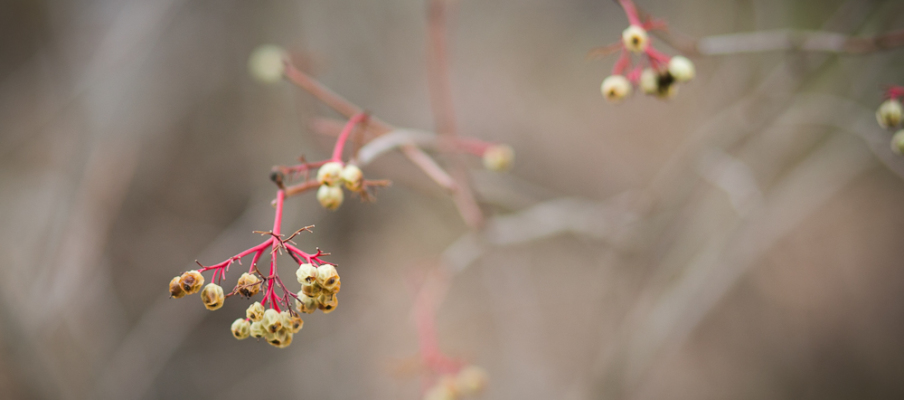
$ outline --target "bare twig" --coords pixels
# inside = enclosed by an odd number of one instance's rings
[[[857,55],[889,50],[904,46],[904,30],[897,30],[873,36],[862,37],[852,36],[836,32],[788,29],[709,36],[696,39],[670,29],[652,32],[662,40],[683,54],[690,56],[707,56],[762,52],[786,51],[819,52]],[[642,19],[648,19],[650,15],[638,7]],[[621,5],[620,1],[614,0],[617,4]]]
[[[333,109],[349,118],[361,112],[361,108],[356,106],[295,67],[287,60],[285,74],[289,80],[310,93]],[[457,189],[453,178],[446,173],[440,166],[433,161],[431,157],[416,146],[411,144],[404,144],[399,147],[404,155],[427,174],[431,179],[444,188],[453,192]],[[395,129],[392,126],[373,116],[369,120],[369,126],[378,132],[377,137]]]
[[[442,136],[453,138],[457,136],[454,106],[452,98],[450,75],[448,69],[447,22],[453,0],[429,0],[428,5],[428,86],[431,94],[430,98],[437,131]],[[484,216],[475,198],[469,182],[469,177],[466,166],[461,156],[452,152],[448,152],[453,164],[453,175],[457,184],[457,189],[453,194],[456,205],[468,225],[473,229],[480,228],[484,222]]]

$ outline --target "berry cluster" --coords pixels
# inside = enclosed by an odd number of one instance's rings
[[[880,126],[885,129],[892,129],[896,128],[901,124],[904,113],[904,108],[899,98],[904,97],[904,87],[897,86],[893,86],[886,91],[886,100],[881,104],[876,113],[877,120]],[[904,129],[900,129],[894,134],[891,141],[891,147],[894,152],[898,154],[904,154]]]
[[[359,195],[363,200],[370,200],[372,196],[369,189],[388,185],[389,181],[381,180],[365,180],[362,170],[351,161],[343,163],[342,156],[344,146],[357,124],[366,125],[369,116],[363,112],[353,116],[345,126],[339,136],[330,159],[318,162],[306,162],[302,159],[300,164],[292,166],[281,166],[275,168],[274,173],[295,178],[303,176],[303,182],[287,189],[290,194],[295,194],[318,186],[316,197],[321,205],[328,210],[336,210],[344,201],[343,187],[348,190]],[[316,179],[310,179],[309,174],[313,168],[317,168]]]
[[[273,229],[267,232],[256,232],[269,237],[261,243],[243,251],[218,264],[207,266],[198,263],[200,269],[185,272],[169,281],[170,297],[179,298],[199,292],[204,306],[211,311],[222,307],[226,298],[238,294],[249,299],[263,291],[263,301],[253,303],[246,311],[246,318],[237,319],[231,326],[232,335],[241,340],[251,336],[264,339],[273,346],[283,348],[291,344],[292,338],[304,325],[298,313],[303,312],[311,313],[313,309],[300,307],[298,312],[292,309],[291,298],[297,303],[313,305],[305,288],[315,282],[318,289],[315,305],[327,313],[335,309],[337,302],[335,294],[339,289],[339,277],[334,265],[323,262],[322,257],[328,255],[319,249],[313,254],[298,249],[292,239],[301,232],[310,230],[311,226],[300,229],[285,239],[280,232],[282,215],[286,192],[282,185],[281,175],[277,174],[273,178],[279,187],[276,200],[276,208]],[[291,257],[300,265],[297,274],[302,285],[302,293],[296,294],[288,289],[278,274],[277,255],[284,252]],[[231,292],[227,294],[220,285],[232,264],[249,255],[253,255],[249,270],[241,275]],[[270,254],[270,268],[268,274],[262,273],[258,267],[258,261],[268,250]],[[201,288],[205,281],[202,272],[213,271],[212,282]]]
[[[677,84],[687,82],[695,77],[695,69],[693,63],[684,56],[670,56],[657,50],[652,46],[648,31],[666,28],[662,21],[651,20],[642,22],[634,5],[631,0],[619,0],[631,25],[623,31],[621,41],[592,52],[604,55],[620,51],[620,56],[613,68],[612,75],[605,78],[601,86],[602,95],[611,103],[617,103],[631,95],[634,86],[639,86],[642,92],[663,99],[671,98],[677,91]],[[632,55],[640,55],[640,60],[634,64]]]
[[[301,330],[304,322],[298,315],[290,311],[278,311],[274,309],[267,309],[259,302],[254,302],[246,311],[246,318],[239,318],[234,321],[231,328],[233,336],[237,339],[242,340],[250,337],[263,338],[270,344],[278,348],[285,348],[291,344],[295,333]]]
[[[424,400],[454,400],[463,397],[473,396],[481,393],[486,386],[488,379],[487,375],[484,369],[475,365],[470,365],[459,369],[457,373],[451,374],[445,374],[440,377],[435,384],[427,389],[424,396]]]
[[[302,313],[312,313],[318,309],[327,314],[333,311],[338,305],[338,299],[337,294],[340,290],[341,284],[340,278],[334,266],[328,264],[322,265],[318,268],[312,264],[302,264],[296,272],[297,279],[302,286],[302,290],[297,294],[296,301],[297,310]]]

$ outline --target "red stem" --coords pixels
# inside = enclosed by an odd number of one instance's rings
[[[368,119],[368,115],[362,112],[354,115],[345,126],[338,139],[337,140],[333,153],[331,161],[337,162],[341,162],[341,158],[344,146],[348,138],[356,125],[360,123],[364,123]]]
[[[627,50],[623,47],[619,58],[615,64],[613,68],[612,75],[621,75],[626,68],[630,65],[631,59],[630,55]]]
[[[623,8],[631,25],[641,26],[642,28],[643,25],[638,15],[637,9],[631,0],[619,0],[619,2]]]
[[[662,64],[667,67],[671,57],[657,50],[652,46],[648,46],[646,50],[646,54],[650,57],[651,63],[654,61]]]

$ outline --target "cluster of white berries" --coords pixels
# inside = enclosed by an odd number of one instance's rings
[[[347,189],[354,192],[360,192],[363,188],[363,174],[360,168],[355,165],[351,164],[343,166],[342,162],[333,161],[325,164],[320,167],[317,174],[317,180],[320,185],[317,194],[317,199],[324,208],[331,210],[335,210],[341,205],[344,200],[343,185]]]
[[[482,368],[471,365],[463,368],[455,374],[445,375],[441,376],[436,383],[425,392],[424,400],[455,400],[462,397],[472,396],[480,393],[486,386],[488,379],[486,372]]]
[[[318,309],[327,314],[335,310],[338,305],[338,298],[337,294],[341,287],[341,283],[340,278],[334,266],[330,264],[323,264],[318,267],[308,263],[300,265],[296,273],[297,280],[302,286],[302,290],[297,294],[296,305],[298,312],[311,314]]]
[[[667,69],[660,71],[653,68],[646,68],[641,72],[638,83],[642,92],[663,99],[672,98],[677,92],[677,83],[684,83],[693,79],[695,75],[695,69],[693,63],[684,56],[673,56],[669,61]],[[632,94],[632,84],[624,75],[611,75],[603,81],[601,90],[607,101],[614,103],[618,103]]]
[[[881,104],[876,113],[877,120],[880,126],[885,129],[893,129],[898,127],[902,121],[902,114],[904,114],[904,108],[898,99],[891,98]],[[897,154],[904,154],[904,129],[896,131],[891,140],[891,149]]]
[[[676,84],[687,82],[693,79],[695,75],[695,66],[688,58],[681,56],[668,57],[649,48],[649,35],[641,26],[631,25],[622,32],[622,46],[631,53],[640,54],[647,53],[652,66],[641,70],[639,76],[635,72],[631,74],[631,79],[620,73],[621,68],[616,68],[616,73],[607,77],[601,85],[601,91],[606,100],[612,103],[620,102],[632,94],[634,84],[638,85],[643,93],[665,99],[670,98],[676,94],[677,90]],[[662,65],[667,60],[667,65]]]
[[[293,335],[302,329],[304,322],[300,317],[289,311],[278,311],[274,309],[267,309],[259,302],[254,302],[246,311],[246,318],[240,318],[234,321],[231,327],[232,334],[237,339],[242,340],[249,337],[264,338],[266,342],[278,348],[286,348],[292,343]]]

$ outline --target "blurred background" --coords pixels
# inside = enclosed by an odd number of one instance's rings
[[[297,240],[302,250],[329,250],[345,284],[336,313],[311,315],[288,350],[231,338],[229,327],[249,303],[234,297],[218,312],[206,312],[198,298],[168,299],[168,280],[195,264],[218,262],[261,240],[252,230],[268,230],[272,223],[270,166],[328,157],[331,140],[309,128],[316,117],[339,117],[288,81],[266,86],[248,77],[247,56],[261,43],[285,46],[297,63],[332,89],[396,126],[433,130],[426,76],[425,2],[420,0],[242,1],[231,0],[85,1],[7,0],[0,5],[0,370],[0,397],[7,399],[116,399],[289,397],[419,399],[422,380],[403,366],[418,358],[411,283],[440,261],[455,266],[447,295],[436,314],[442,351],[486,368],[491,380],[482,398],[635,399],[828,399],[904,397],[904,273],[899,255],[904,229],[904,162],[887,149],[891,135],[876,124],[874,114],[887,84],[904,84],[901,51],[839,56],[781,51],[694,57],[698,76],[669,102],[637,95],[617,107],[604,102],[598,87],[616,59],[585,60],[588,50],[617,41],[628,21],[614,1],[544,0],[459,1],[449,27],[452,88],[461,135],[512,144],[517,154],[514,170],[504,175],[481,171],[479,159],[470,160],[476,190],[490,218],[485,232],[469,233],[449,197],[398,154],[390,154],[365,168],[366,176],[394,180],[371,204],[350,200],[337,213],[323,210],[310,193],[287,201],[285,229],[317,225]],[[867,36],[904,27],[904,2],[871,0],[641,1],[637,4],[689,37],[791,28]],[[293,264],[285,258],[280,272],[292,278]],[[657,47],[671,55],[677,52],[656,40]]]

